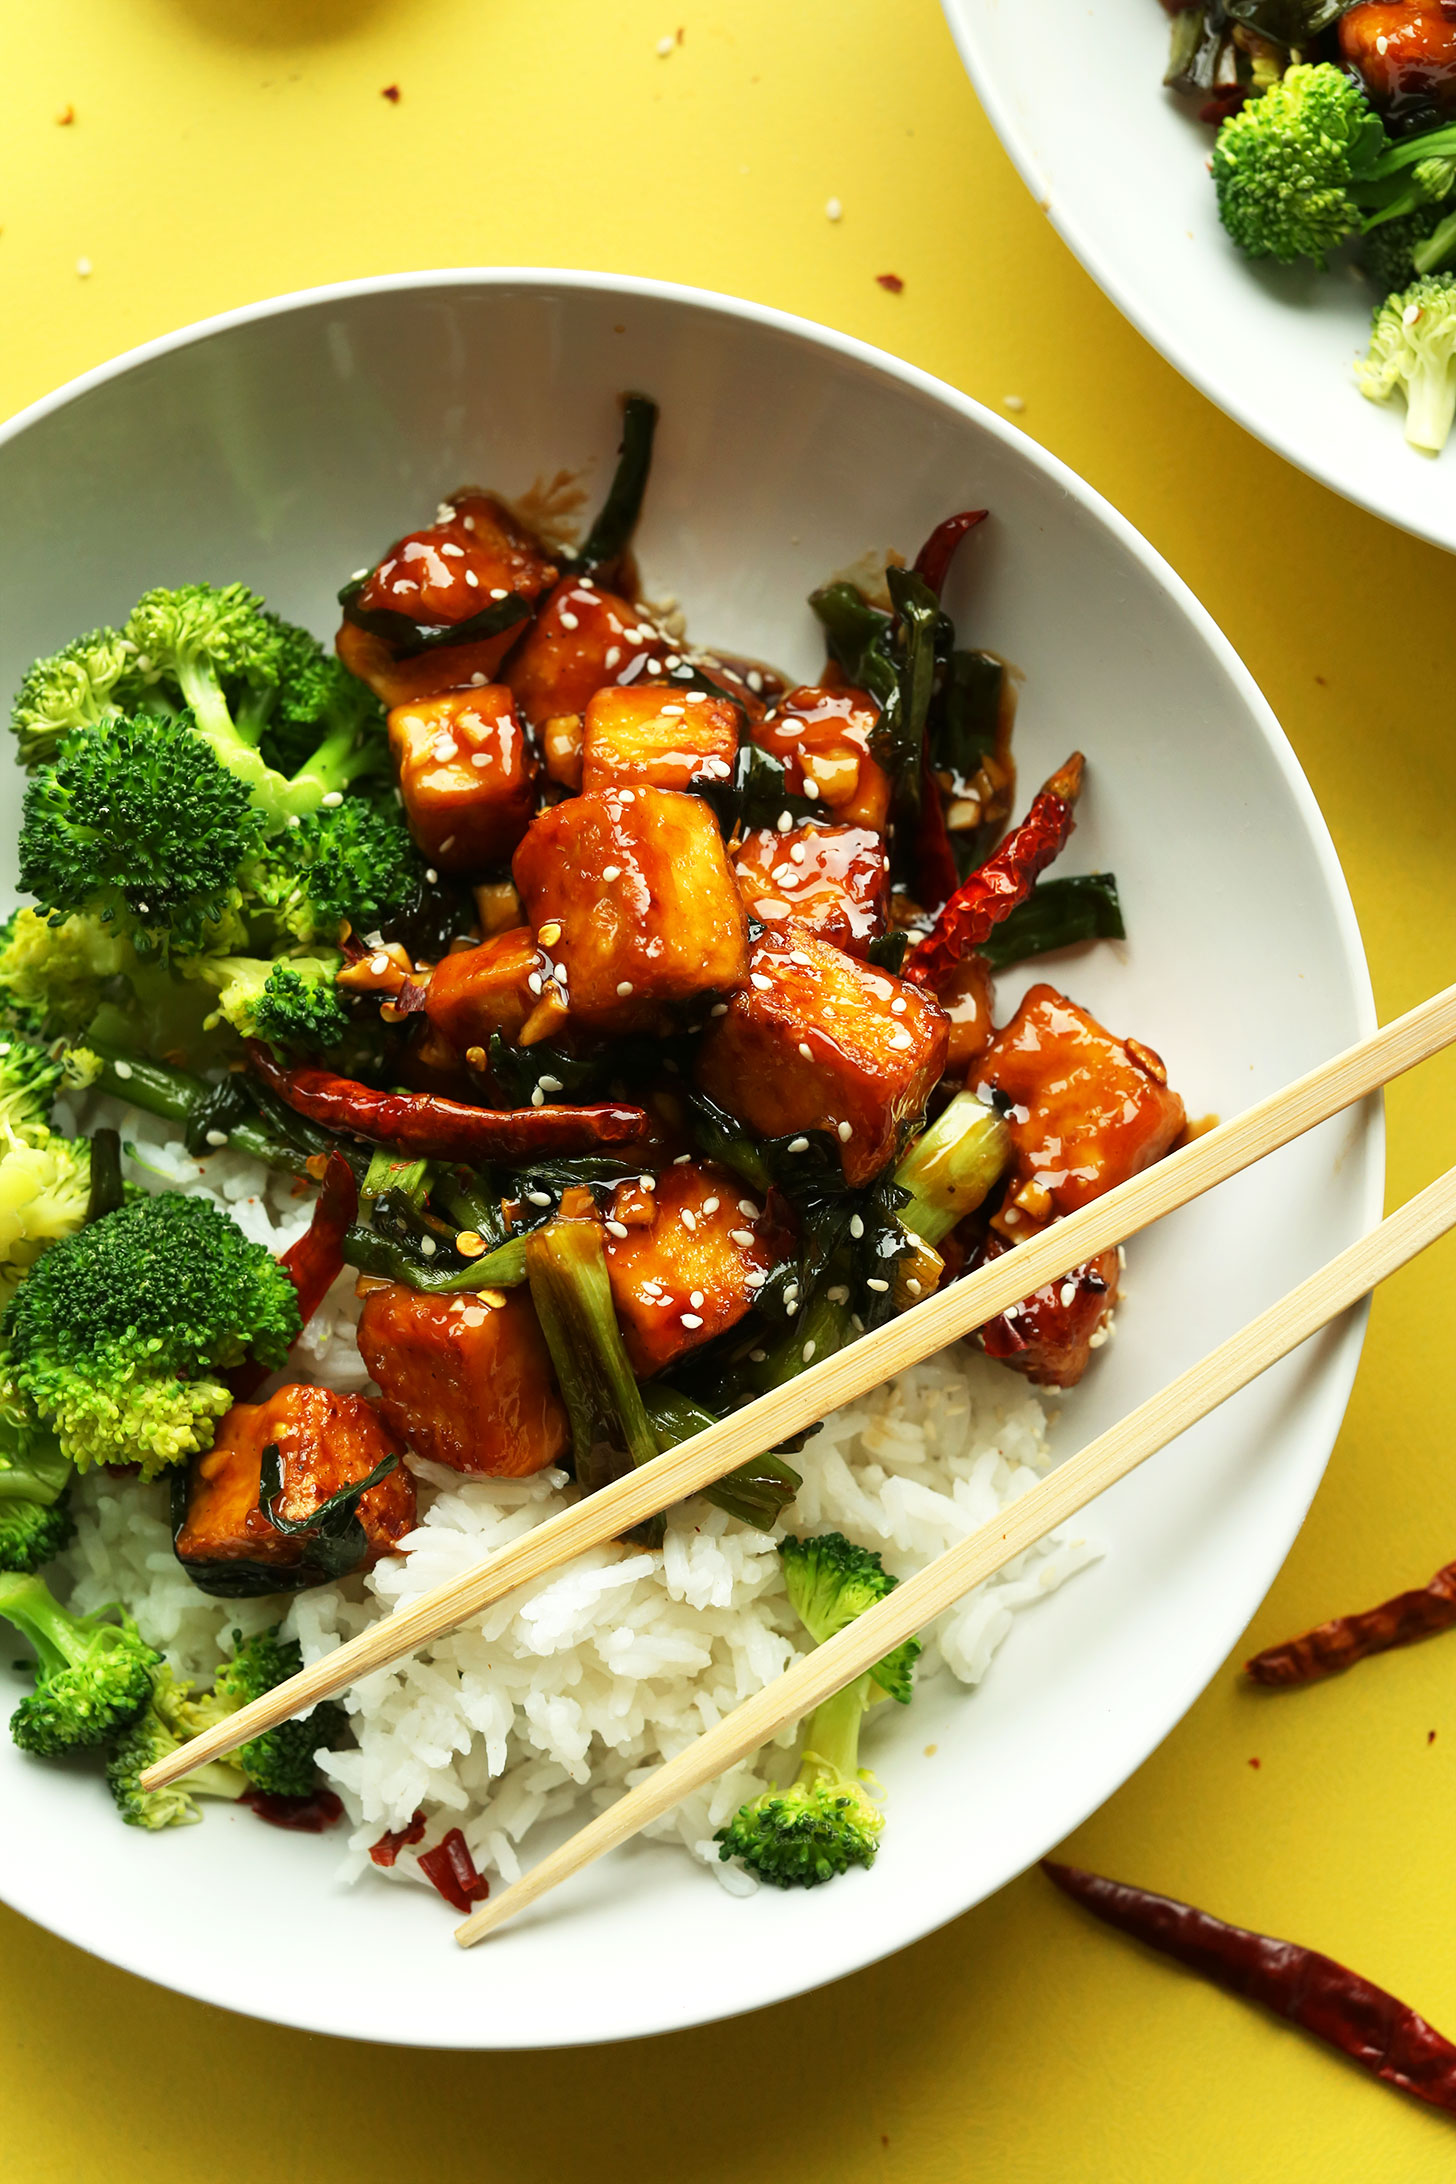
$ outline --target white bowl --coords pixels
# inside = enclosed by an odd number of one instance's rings
[[[944,10],[984,109],[1027,184],[1085,268],[1144,336],[1201,391],[1270,447],[1346,498],[1430,542],[1456,551],[1456,447],[1434,462],[1406,445],[1403,404],[1375,405],[1358,393],[1352,366],[1368,345],[1373,294],[1365,280],[1343,266],[1330,273],[1245,260],[1221,230],[1207,166],[1213,133],[1160,85],[1168,51],[1168,17],[1154,0],[943,0]]]
[[[640,549],[650,587],[680,594],[695,632],[809,674],[821,658],[805,592],[876,545],[910,550],[945,512],[987,503],[994,516],[962,554],[948,600],[966,637],[995,647],[1027,671],[1017,746],[1026,785],[1080,744],[1092,766],[1069,869],[1114,868],[1122,883],[1132,939],[1053,968],[1096,1012],[1161,1049],[1193,1112],[1231,1113],[1370,1029],[1372,1006],[1353,910],[1316,804],[1272,715],[1230,648],[1174,575],[1107,505],[1035,445],[941,383],[843,337],[758,307],[642,280],[509,270],[397,276],[265,303],[151,345],[63,389],[0,432],[0,690],[41,650],[125,608],[149,582],[244,578],[286,613],[330,632],[336,583],[466,479],[520,492],[539,474],[610,459],[618,389],[641,386],[660,398],[664,422]],[[824,1890],[735,1901],[678,1851],[643,1845],[614,1857],[474,1954],[453,1947],[450,1914],[423,1891],[335,1884],[331,1842],[278,1834],[231,1810],[158,1839],[119,1827],[99,1783],[0,1748],[0,1890],[21,1911],[107,1959],[197,1997],[312,2030],[441,2046],[517,2047],[593,2041],[684,2026],[767,2003],[864,1965],[965,1910],[1026,1867],[1122,1783],[1198,1695],[1267,1589],[1317,1488],[1347,1397],[1363,1330],[1352,1318],[1148,1466],[1088,1516],[1106,1559],[1022,1619],[979,1692],[933,1686],[874,1743],[892,1812],[878,1865]],[[1099,1430],[1374,1222],[1381,1208],[1381,1130],[1374,1110],[1339,1121],[1134,1244],[1120,1333],[1064,1411],[1062,1447]],[[19,784],[7,771],[4,839],[12,837]]]

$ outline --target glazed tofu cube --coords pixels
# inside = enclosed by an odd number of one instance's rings
[[[192,1461],[187,1474],[185,1516],[174,1546],[184,1566],[245,1562],[278,1569],[280,1576],[308,1560],[307,1536],[277,1531],[258,1507],[263,1451],[272,1444],[278,1448],[282,1485],[275,1507],[284,1519],[305,1520],[337,1491],[369,1475],[386,1456],[403,1453],[372,1403],[359,1395],[341,1395],[319,1386],[287,1385],[262,1403],[236,1403],[222,1420],[213,1447]],[[371,1566],[415,1526],[416,1502],[414,1480],[401,1463],[362,1496],[357,1511],[368,1544],[359,1568]]]
[[[747,910],[760,924],[781,929],[794,920],[847,954],[863,956],[872,940],[885,930],[888,895],[888,863],[882,836],[865,827],[805,826],[782,833],[768,827],[746,835],[733,854],[734,869]]]
[[[492,1037],[498,1033],[509,1043],[518,1043],[522,1029],[539,1005],[545,959],[530,928],[522,927],[498,934],[478,946],[446,954],[434,967],[427,987],[424,1014],[454,1051],[480,1068]]]
[[[584,715],[581,786],[586,793],[616,786],[645,784],[662,789],[685,790],[697,779],[728,779],[738,744],[738,709],[725,699],[667,684],[637,684],[630,688],[604,687],[591,697]]]
[[[499,629],[411,652],[399,640],[471,623],[503,606],[510,594],[531,603],[555,581],[557,572],[538,541],[497,498],[468,488],[443,505],[437,522],[397,541],[352,597],[348,611],[366,617],[403,616],[398,629],[363,626],[346,615],[335,642],[340,659],[390,707],[477,682],[490,683],[503,657],[522,637],[525,619],[519,616]]]
[[[920,1115],[944,1067],[949,1028],[936,1002],[915,987],[853,959],[796,924],[782,931],[765,934],[752,948],[748,979],[707,1032],[699,1049],[697,1079],[701,1088],[751,1130],[767,1137],[826,1131],[838,1136],[846,1182],[863,1185],[886,1165]]]
[[[979,1329],[977,1339],[985,1353],[1023,1373],[1033,1384],[1063,1388],[1074,1386],[1084,1374],[1092,1352],[1104,1338],[1118,1296],[1119,1262],[1115,1247],[1037,1290]],[[992,1231],[974,1264],[986,1264],[1012,1247]]]
[[[1162,1059],[1134,1039],[1121,1040],[1048,984],[1032,986],[1010,1023],[997,1034],[976,1069],[975,1086],[1002,1111],[1014,1145],[1014,1168],[999,1221],[1013,1242],[1039,1221],[1068,1214],[1160,1159],[1178,1141],[1187,1120],[1182,1100],[1168,1088]]]
[[[534,816],[536,761],[509,690],[502,684],[454,691],[392,708],[388,718],[389,738],[410,833],[428,862],[445,873],[476,873],[509,857]]]
[[[580,579],[569,577],[556,586],[503,672],[527,720],[538,729],[554,716],[583,715],[594,692],[606,686],[659,674],[672,645],[632,602]]]
[[[785,763],[792,792],[823,802],[828,820],[862,826],[883,834],[889,817],[890,779],[870,753],[870,740],[879,715],[875,701],[864,692],[848,687],[802,686],[786,693],[752,729],[753,740]]]
[[[528,1476],[555,1462],[568,1443],[567,1416],[556,1390],[548,1350],[526,1289],[434,1296],[389,1283],[367,1295],[358,1327],[359,1352],[380,1391],[379,1408],[388,1425],[421,1457],[463,1473],[505,1477]]]
[[[650,1375],[732,1327],[747,1314],[778,1253],[764,1210],[732,1173],[708,1165],[684,1164],[665,1167],[650,1195],[631,1183],[620,1188],[608,1219],[605,1252],[615,1309],[633,1369],[640,1376]]]
[[[571,1018],[594,1029],[623,1030],[657,1022],[664,1006],[739,985],[747,970],[745,916],[714,814],[697,796],[645,787],[598,792],[567,800],[538,815],[515,855],[514,878],[542,945],[565,974]]]

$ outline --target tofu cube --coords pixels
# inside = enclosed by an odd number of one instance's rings
[[[1068,1388],[1079,1382],[1110,1320],[1118,1297],[1119,1261],[1115,1246],[1035,1291],[980,1328],[976,1337],[985,1354],[1011,1366],[1037,1385]],[[974,1264],[985,1265],[1013,1247],[992,1230]]]
[[[747,834],[733,853],[734,870],[746,908],[759,923],[781,929],[794,920],[849,955],[864,956],[871,941],[885,930],[888,895],[888,863],[882,835],[862,826],[807,826],[781,833],[768,827]]]
[[[307,1535],[287,1535],[274,1528],[259,1508],[262,1454],[270,1444],[278,1448],[282,1483],[276,1507],[284,1519],[305,1520],[337,1491],[365,1477],[388,1455],[403,1453],[372,1402],[358,1395],[342,1395],[318,1386],[295,1384],[278,1390],[263,1403],[236,1403],[221,1421],[213,1447],[192,1461],[187,1474],[185,1517],[175,1541],[176,1555],[186,1565],[246,1562],[279,1570],[281,1588],[287,1572],[308,1560]],[[358,1568],[370,1567],[416,1525],[415,1481],[402,1463],[362,1496],[357,1511],[368,1544]]]
[[[748,977],[700,1043],[697,1070],[698,1085],[751,1130],[767,1138],[823,1130],[839,1138],[845,1180],[853,1187],[869,1181],[893,1158],[909,1128],[917,1121],[944,1069],[949,1029],[937,1002],[917,988],[850,957],[792,922],[784,931],[767,933],[752,947]]]
[[[496,935],[477,946],[444,955],[430,974],[423,1013],[459,1056],[468,1058],[481,1068],[492,1037],[498,1033],[509,1043],[518,1043],[522,1029],[539,1004],[545,959],[530,928],[520,927]]]
[[[358,1327],[359,1352],[380,1390],[379,1409],[392,1430],[421,1457],[463,1473],[501,1477],[527,1477],[556,1461],[569,1439],[567,1416],[556,1389],[547,1347],[527,1289],[435,1296],[388,1283],[366,1296]]]
[[[553,589],[503,673],[530,725],[539,729],[552,717],[583,714],[593,694],[602,687],[658,673],[671,645],[630,601],[578,579],[566,578]]]
[[[1179,1139],[1187,1122],[1183,1101],[1168,1087],[1162,1059],[1135,1040],[1120,1040],[1049,984],[1031,987],[1012,1020],[997,1034],[975,1070],[975,1085],[1001,1109],[1014,1145],[1014,1165],[999,1222],[1013,1243],[1039,1221],[1070,1213],[1159,1160]]]
[[[475,874],[509,857],[534,816],[537,763],[509,690],[501,683],[449,692],[393,708],[388,717],[389,738],[410,833],[426,859],[439,870],[455,874]]]
[[[739,1177],[710,1165],[684,1164],[665,1167],[650,1195],[629,1184],[620,1188],[608,1219],[605,1252],[614,1305],[632,1367],[639,1376],[649,1376],[736,1325],[746,1314],[779,1253],[763,1207],[752,1200]],[[641,1219],[643,1196],[650,1199],[650,1211]]]
[[[644,787],[592,793],[567,800],[538,815],[516,853],[513,873],[533,926],[566,982],[571,1019],[597,1030],[625,1030],[658,1022],[664,1006],[739,985],[747,970],[746,919],[715,817],[705,802],[692,795]]]
[[[581,786],[587,792],[618,786],[645,784],[662,789],[685,790],[697,779],[728,779],[738,744],[739,711],[729,700],[667,684],[637,684],[629,688],[606,687],[597,691],[587,704],[584,719]]]
[[[879,710],[870,695],[850,687],[801,686],[785,694],[752,729],[753,741],[785,763],[792,792],[823,802],[827,819],[884,833],[890,808],[890,780],[869,749]]]
[[[438,521],[397,541],[360,587],[350,606],[363,615],[404,617],[401,629],[432,633],[474,620],[512,593],[530,603],[555,582],[557,572],[540,543],[500,500],[474,489],[465,489],[445,505]],[[502,659],[520,640],[524,625],[520,619],[486,636],[433,644],[426,651],[402,652],[398,640],[345,618],[335,643],[341,661],[390,707],[492,678]]]

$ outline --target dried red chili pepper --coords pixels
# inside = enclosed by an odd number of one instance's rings
[[[1245,1673],[1255,1682],[1273,1688],[1291,1688],[1343,1671],[1368,1656],[1412,1643],[1456,1626],[1456,1566],[1455,1562],[1440,1569],[1424,1587],[1403,1592],[1371,1609],[1332,1619],[1290,1641],[1264,1650],[1245,1663]]]
[[[246,1790],[239,1801],[249,1806],[261,1819],[272,1825],[294,1832],[321,1833],[342,1819],[344,1807],[336,1793],[324,1786],[304,1795],[291,1795],[265,1792],[256,1788]]]
[[[940,786],[931,768],[928,741],[922,759],[919,807],[912,868],[912,882],[917,901],[927,910],[937,909],[948,901],[958,888],[959,876],[945,814],[945,807]]]
[[[489,1881],[477,1872],[461,1831],[458,1827],[450,1830],[435,1847],[419,1856],[419,1867],[446,1901],[463,1914],[469,1912],[474,1903],[489,1895]]]
[[[292,1282],[298,1297],[301,1328],[307,1325],[344,1267],[343,1240],[358,1213],[358,1184],[345,1155],[335,1150],[328,1155],[320,1193],[307,1230],[278,1260]],[[227,1382],[236,1400],[245,1402],[269,1376],[270,1368],[250,1361],[232,1370]]]
[[[1085,761],[1076,752],[1037,794],[1024,821],[1007,836],[998,849],[951,894],[930,932],[914,949],[901,974],[908,980],[930,989],[988,937],[991,931],[1030,894],[1038,876],[1057,857],[1071,834]]]
[[[393,1867],[401,1850],[412,1846],[422,1840],[426,1827],[426,1818],[423,1809],[417,1809],[405,1828],[387,1832],[370,1847],[369,1854],[372,1862],[383,1868]]]
[[[943,520],[932,532],[916,557],[914,568],[939,599],[951,562],[962,539],[987,518],[988,510],[978,509],[955,514]]]
[[[533,1157],[587,1152],[601,1145],[634,1142],[649,1133],[650,1119],[642,1109],[614,1104],[494,1110],[435,1095],[385,1092],[315,1067],[284,1069],[265,1046],[249,1040],[248,1051],[252,1067],[286,1103],[308,1119],[414,1156],[459,1160],[474,1165],[491,1159],[526,1163]]]
[[[1456,2046],[1395,1996],[1318,1951],[1231,1925],[1183,1902],[1052,1861],[1043,1861],[1043,1870],[1056,1885],[1100,1919],[1182,1963],[1220,1987],[1260,2003],[1352,2058],[1374,2076],[1439,2108],[1456,2113]]]

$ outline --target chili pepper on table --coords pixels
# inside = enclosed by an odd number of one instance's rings
[[[1351,2058],[1376,2077],[1439,2108],[1456,2113],[1456,2046],[1394,1995],[1318,1951],[1229,1924],[1184,1902],[1052,1861],[1043,1861],[1043,1870],[1054,1884],[1100,1919],[1192,1969],[1216,1985],[1260,2003]]]
[[[902,973],[907,980],[932,989],[986,938],[1030,894],[1038,876],[1057,858],[1074,828],[1074,806],[1080,791],[1085,760],[1076,752],[1040,790],[1021,825],[1014,829],[987,861],[968,877],[946,902],[930,932],[915,947]]]
[[[1374,1654],[1409,1644],[1456,1626],[1456,1566],[1455,1562],[1440,1569],[1424,1587],[1403,1592],[1370,1609],[1331,1619],[1290,1641],[1266,1649],[1245,1662],[1245,1672],[1253,1681],[1271,1688],[1292,1688],[1335,1674]]]
[[[617,1104],[493,1110],[434,1095],[385,1092],[316,1067],[283,1068],[258,1041],[248,1041],[249,1060],[256,1073],[289,1107],[312,1121],[418,1157],[459,1160],[475,1166],[486,1161],[523,1162],[549,1154],[562,1155],[589,1151],[600,1145],[633,1142],[648,1134],[651,1122],[643,1109]]]

